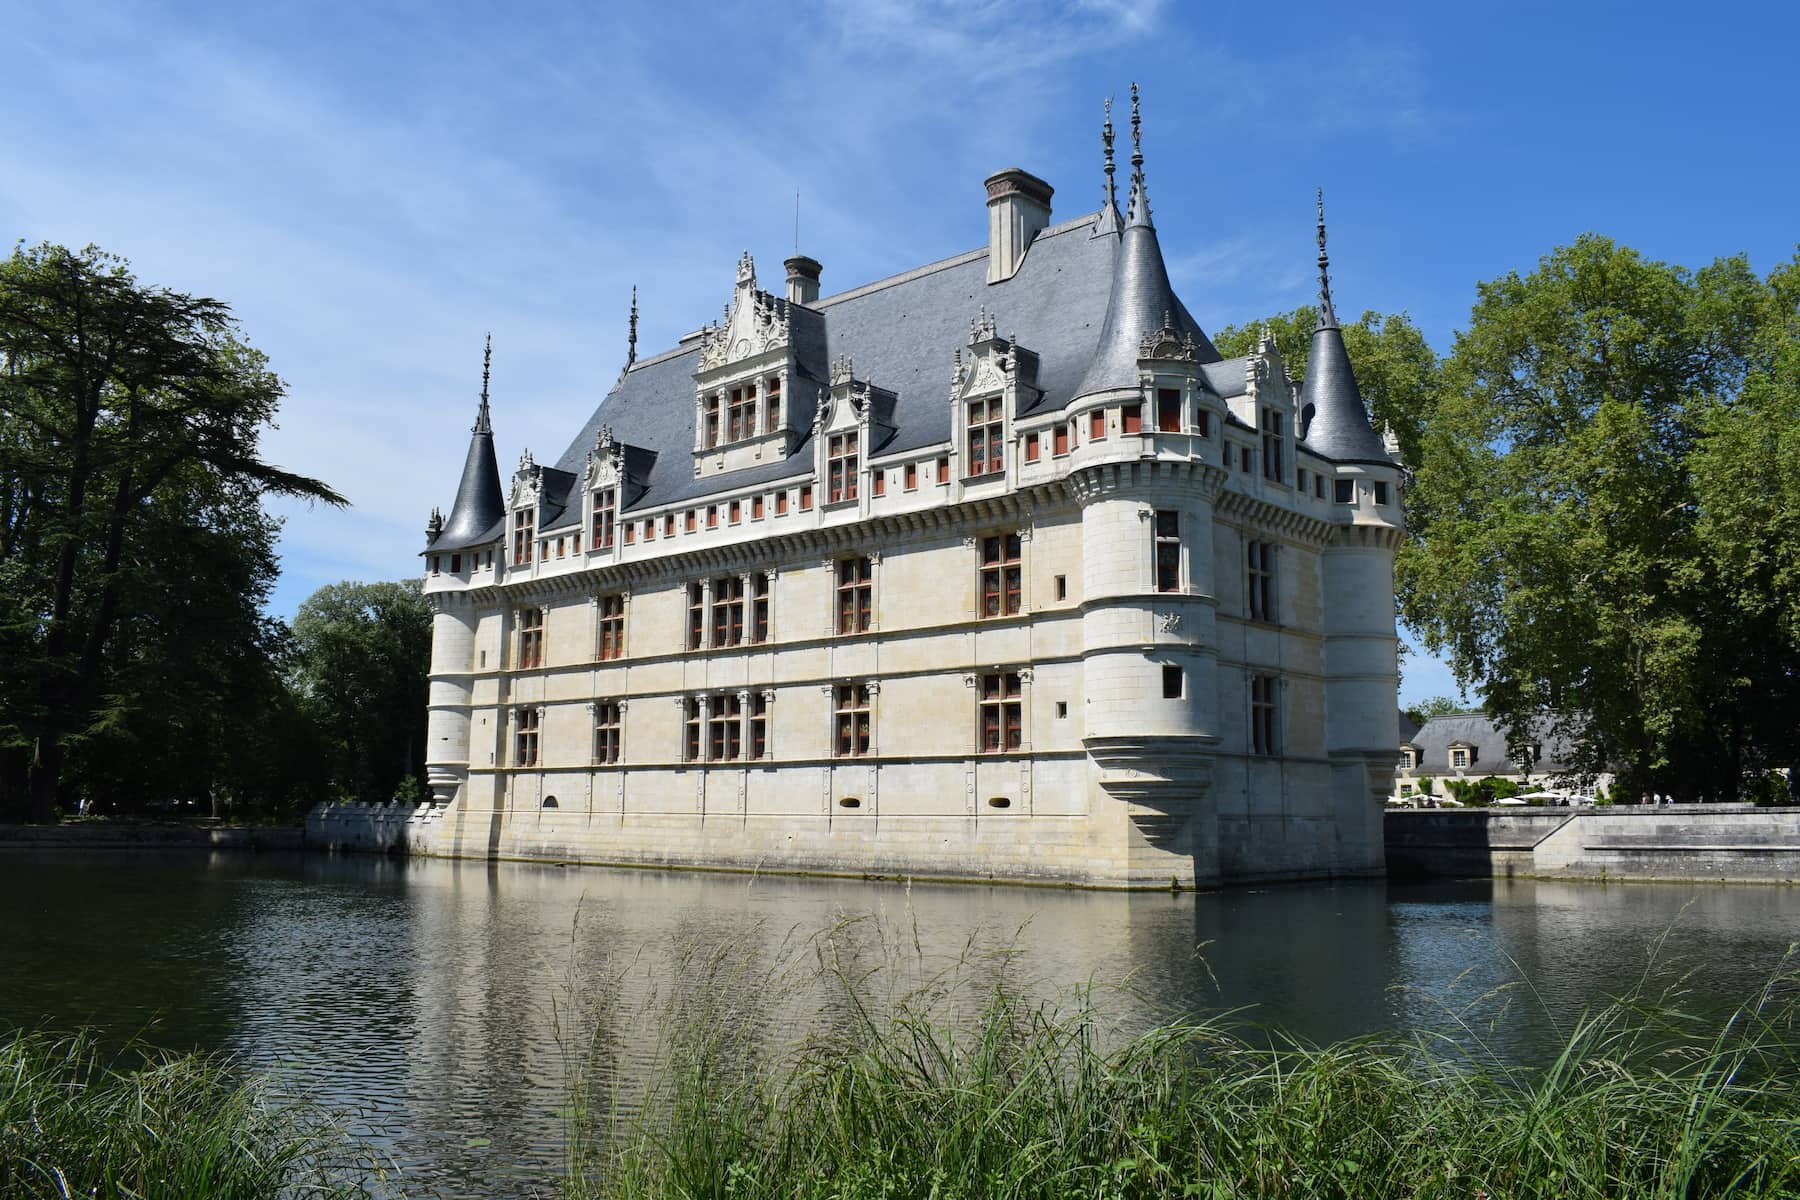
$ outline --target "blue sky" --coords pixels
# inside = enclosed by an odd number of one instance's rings
[[[794,193],[801,192],[801,248],[824,262],[827,293],[975,247],[986,239],[981,179],[1016,164],[1051,181],[1059,219],[1098,205],[1101,98],[1143,86],[1146,166],[1161,235],[1178,291],[1209,330],[1310,300],[1313,188],[1326,188],[1339,311],[1406,310],[1447,351],[1481,281],[1519,268],[1589,229],[1691,267],[1740,250],[1765,272],[1800,240],[1800,136],[1791,82],[1800,6],[1784,4],[1181,4],[1148,0],[931,0],[698,6],[666,1],[495,7],[448,3],[305,5],[8,2],[0,116],[0,233],[29,242],[95,243],[130,258],[142,280],[224,298],[291,388],[269,457],[327,480],[354,500],[352,510],[285,509],[284,574],[274,607],[285,616],[322,583],[410,574],[429,509],[452,499],[478,384],[482,333],[495,334],[494,403],[504,468],[527,445],[542,459],[557,455],[622,367],[630,286],[640,286],[646,354],[719,312],[744,248],[774,277],[793,243]],[[1443,667],[1414,655],[1401,693],[1407,701],[1454,690]]]

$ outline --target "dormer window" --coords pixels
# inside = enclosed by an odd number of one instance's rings
[[[602,488],[593,492],[594,502],[591,545],[595,551],[609,550],[614,546],[616,516],[615,503],[616,491],[612,488]]]
[[[1157,427],[1159,432],[1179,433],[1182,427],[1181,412],[1181,392],[1174,388],[1159,388],[1157,392]]]
[[[1262,461],[1264,478],[1277,482],[1285,482],[1284,469],[1284,451],[1283,447],[1285,423],[1285,415],[1273,408],[1263,408],[1262,413]]]
[[[514,515],[512,557],[514,564],[525,564],[531,562],[535,537],[535,509],[525,508],[516,511]]]
[[[757,390],[754,382],[745,385],[731,388],[729,394],[729,403],[727,411],[727,436],[729,441],[736,442],[755,435],[757,431],[757,419],[756,406]]]
[[[1004,470],[1004,444],[1002,402],[999,395],[967,402],[967,475],[976,476],[999,473]]]
[[[704,446],[708,448],[716,447],[719,443],[721,396],[714,392],[706,398]]]
[[[834,435],[829,438],[828,462],[828,497],[830,502],[854,500],[857,496],[858,454],[858,436],[856,432],[848,432]]]

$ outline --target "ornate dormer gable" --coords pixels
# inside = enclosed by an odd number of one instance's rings
[[[1294,446],[1297,440],[1296,406],[1298,397],[1291,375],[1276,345],[1272,329],[1265,323],[1260,331],[1257,349],[1245,358],[1245,392],[1230,402],[1238,418],[1260,432],[1260,474],[1265,481],[1292,485],[1295,481]]]
[[[597,433],[595,445],[587,453],[580,479],[583,527],[587,534],[587,544],[592,552],[605,552],[614,548],[614,535],[624,497],[626,476],[624,446],[616,440],[610,425],[602,425]]]
[[[796,365],[793,305],[758,287],[753,259],[746,251],[739,260],[733,297],[720,319],[701,330],[698,368],[695,372],[694,468],[696,476],[738,469],[790,454],[804,428],[804,419],[797,420],[796,388],[814,388]]]
[[[753,259],[746,250],[739,260],[733,300],[725,309],[722,320],[702,329],[700,371],[710,371],[787,346],[790,340],[789,302],[758,288]]]
[[[1146,333],[1140,338],[1138,352],[1139,363],[1197,363],[1200,359],[1199,344],[1193,334],[1178,327],[1170,311],[1164,310],[1160,327]]]
[[[535,508],[541,499],[542,491],[542,468],[536,463],[528,448],[522,452],[513,480],[508,507],[514,510],[522,508]]]
[[[856,377],[852,358],[843,354],[830,366],[830,385],[815,418],[815,468],[822,483],[822,496],[826,504],[857,500],[869,494],[864,482],[870,450],[886,441],[893,431],[897,394]]]
[[[509,555],[507,560],[509,565],[516,568],[530,563],[535,556],[536,537],[539,524],[539,507],[543,498],[543,469],[535,463],[527,448],[521,455],[509,495],[507,525]]]
[[[950,395],[954,436],[963,480],[1006,476],[1014,421],[1043,395],[1037,381],[1039,360],[1036,354],[1019,346],[1015,335],[1004,339],[999,335],[997,318],[982,307],[970,322],[968,343],[954,351]]]

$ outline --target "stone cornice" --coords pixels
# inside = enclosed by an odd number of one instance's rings
[[[1276,505],[1249,494],[1227,490],[1217,499],[1215,513],[1222,518],[1236,518],[1289,536],[1298,541],[1321,545],[1328,544],[1332,539],[1334,527],[1332,523],[1310,515]]]
[[[1217,500],[1228,473],[1215,464],[1195,459],[1140,458],[1102,462],[1076,468],[1066,479],[1067,486],[1076,500],[1084,503],[1103,498],[1160,486],[1177,485],[1196,487],[1207,501]]]
[[[503,594],[513,604],[563,596],[616,591],[637,584],[647,585],[699,576],[778,566],[856,550],[869,552],[901,540],[936,534],[953,536],[1002,524],[1029,522],[1038,514],[1067,510],[1074,496],[1067,479],[1057,479],[989,497],[939,507],[875,516],[844,524],[810,528],[678,552],[649,559],[594,566],[548,578],[535,578],[457,593],[487,603],[498,603]]]
[[[1334,525],[1329,544],[1344,547],[1387,550],[1395,553],[1405,536],[1404,530],[1389,525],[1360,524]]]

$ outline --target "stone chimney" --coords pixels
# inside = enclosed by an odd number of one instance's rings
[[[797,255],[784,261],[787,274],[787,301],[809,306],[818,300],[822,267],[817,260],[802,255]]]
[[[987,280],[990,284],[1010,279],[1021,266],[1030,243],[1049,223],[1053,190],[1049,184],[1019,168],[1009,168],[991,175],[985,182],[989,215],[989,259]]]

